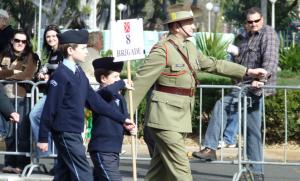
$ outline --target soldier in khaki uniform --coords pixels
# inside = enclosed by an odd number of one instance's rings
[[[192,177],[186,150],[184,143],[184,135],[192,131],[191,118],[194,105],[194,96],[196,85],[196,73],[203,71],[240,79],[246,74],[253,76],[264,76],[268,73],[263,69],[247,69],[246,67],[226,61],[218,60],[201,55],[192,42],[186,39],[192,36],[195,26],[193,22],[194,15],[190,7],[189,8],[182,4],[172,5],[169,9],[167,24],[171,33],[167,37],[156,44],[152,49],[144,64],[140,67],[134,80],[135,90],[133,93],[133,109],[135,110],[149,89],[154,85],[154,89],[151,94],[148,112],[148,120],[146,124],[156,144],[153,157],[147,174],[144,180],[155,181],[191,181]]]

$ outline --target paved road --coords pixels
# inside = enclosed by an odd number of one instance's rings
[[[234,174],[239,168],[235,165],[206,163],[202,163],[197,160],[191,160],[191,167],[194,181],[231,181]],[[265,168],[265,181],[300,181],[300,166],[286,166],[270,165],[266,165]],[[13,174],[6,174],[0,173],[0,181],[13,181],[17,180],[36,181],[45,181],[52,180],[53,177],[48,175],[39,173],[36,170],[30,177],[24,178],[20,178],[20,176]],[[124,181],[132,181],[132,165],[130,160],[121,160],[120,169],[122,173]],[[138,181],[143,181],[149,165],[149,161],[137,161],[137,167]],[[47,168],[50,169],[53,161],[49,159],[44,159],[40,161],[46,164]]]
[[[207,163],[203,163],[196,159],[191,159],[191,168],[194,180],[195,181],[231,181],[233,176],[238,170],[238,166],[236,165],[225,164]],[[265,165],[265,181],[300,181],[300,166],[291,166],[269,165]],[[21,180],[30,181],[48,181],[53,179],[53,177],[37,171],[37,169],[35,169],[34,173],[30,176],[26,178],[21,178],[20,176],[13,174],[4,174],[0,172],[0,181],[17,181]],[[132,181],[132,165],[130,160],[123,159],[120,163],[120,169],[123,176],[123,181]],[[137,163],[137,167],[138,181],[142,181],[145,176],[149,166],[150,160],[138,161]],[[276,150],[272,149],[266,151],[266,159],[268,160],[277,159],[282,160],[283,152]],[[237,153],[237,149],[224,149],[224,158],[230,160],[236,157]],[[300,152],[298,149],[293,151],[288,152],[289,160],[293,160],[300,163]],[[140,157],[148,157],[147,147],[139,145],[137,149]],[[53,159],[41,159],[41,163],[45,164],[49,171],[53,166]],[[130,155],[130,145],[123,145],[123,149],[127,151],[124,156]],[[3,155],[0,155],[0,168],[4,167],[3,166]],[[192,147],[187,150],[192,151],[198,150],[198,147]],[[221,154],[219,150],[218,152],[219,159]]]
[[[191,166],[193,178],[194,181],[231,181],[234,174],[238,169],[238,167],[234,165],[222,164],[202,163],[193,159],[191,162]],[[265,181],[300,181],[300,166],[296,167],[297,166],[285,166],[267,165],[265,168]],[[131,164],[129,160],[123,160],[120,167],[124,176],[124,181],[131,181]],[[139,161],[137,167],[138,165],[138,179],[143,180],[149,165],[149,161]]]

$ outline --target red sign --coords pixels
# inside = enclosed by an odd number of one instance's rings
[[[130,33],[130,22],[124,22],[124,29],[125,33]]]

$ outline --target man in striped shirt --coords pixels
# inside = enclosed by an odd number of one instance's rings
[[[235,62],[245,66],[248,68],[262,68],[268,71],[271,76],[268,80],[264,79],[254,79],[248,76],[244,76],[243,80],[235,83],[240,86],[252,84],[252,86],[244,92],[244,95],[250,98],[252,100],[248,103],[247,112],[247,156],[250,161],[262,161],[262,149],[261,128],[262,106],[262,91],[259,87],[263,85],[276,85],[276,77],[278,63],[279,41],[277,34],[270,26],[264,24],[264,20],[260,9],[254,7],[247,10],[247,18],[246,22],[249,29],[247,36],[243,39],[239,45],[239,53],[235,58]],[[216,151],[221,132],[222,117],[222,103],[220,99],[215,106],[206,132],[204,144],[205,148],[198,152],[194,152],[193,156],[206,161],[216,160]],[[224,97],[224,109],[223,114],[224,125],[226,125],[227,116],[232,110],[237,111],[237,103],[238,91],[233,91]],[[260,181],[264,180],[264,174],[262,164],[251,164],[250,169],[254,176],[254,181]],[[275,94],[275,90],[267,89],[265,95]]]

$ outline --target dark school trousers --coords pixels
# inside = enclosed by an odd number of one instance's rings
[[[90,156],[94,165],[93,176],[94,174],[94,181],[121,181],[122,179],[119,169],[119,153],[115,153],[97,152],[90,152]]]
[[[91,168],[88,162],[85,152],[85,148],[83,145],[83,141],[81,135],[82,134],[64,132],[60,132],[52,131],[52,134],[54,141],[58,154],[57,160],[57,164],[55,168],[55,172],[54,181],[92,181],[93,179]]]

